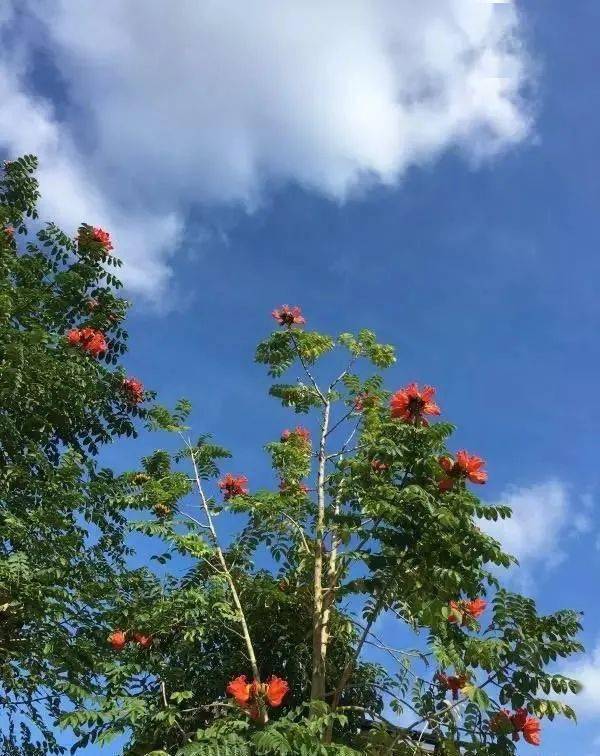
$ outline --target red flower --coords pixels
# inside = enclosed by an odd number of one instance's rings
[[[289,691],[289,686],[286,681],[275,676],[270,677],[265,684],[254,681],[250,684],[245,675],[241,675],[229,683],[226,690],[242,708],[244,708],[253,719],[259,718],[259,702],[264,699],[271,707],[279,707],[282,703],[284,698]]]
[[[440,465],[446,474],[438,484],[440,491],[444,492],[450,490],[458,479],[467,479],[474,483],[481,484],[486,483],[488,476],[487,472],[481,469],[485,465],[485,461],[480,457],[470,454],[464,450],[457,451],[456,462],[448,457],[442,457],[438,460]]]
[[[246,675],[240,675],[229,683],[226,689],[226,692],[231,695],[240,706],[245,707],[251,699],[253,684],[248,683]]]
[[[309,430],[301,426],[297,426],[294,430],[287,429],[282,432],[281,437],[281,442],[287,442],[291,437],[295,437],[302,442],[309,445],[311,439]]]
[[[284,698],[289,691],[289,684],[284,680],[275,676],[271,676],[264,687],[265,687],[265,697],[270,706],[275,707],[279,707],[282,703]]]
[[[448,617],[448,621],[453,623],[458,621],[458,614],[462,615],[462,625],[465,625],[469,619],[478,619],[485,610],[487,606],[487,601],[481,598],[470,600],[450,601],[450,607],[453,613]]]
[[[234,476],[229,473],[219,481],[218,485],[222,492],[225,500],[228,500],[237,496],[248,495],[248,489],[246,485],[249,479],[245,476]]]
[[[81,333],[79,329],[71,329],[66,336],[68,343],[73,346],[79,344],[81,339]]]
[[[540,745],[541,741],[541,726],[538,719],[529,715],[526,709],[520,708],[511,713],[504,708],[490,719],[490,729],[496,733],[506,735],[511,734],[513,741],[518,742],[521,734],[527,743],[534,745]]]
[[[116,629],[108,635],[107,641],[112,648],[116,651],[121,651],[125,646],[127,642],[127,637],[125,632],[119,629]]]
[[[133,636],[134,640],[140,647],[145,649],[151,646],[153,642],[153,637],[140,632],[135,632]]]
[[[478,619],[482,615],[485,610],[487,606],[487,601],[481,598],[477,598],[468,602],[467,601],[466,611],[469,615],[475,619]]]
[[[106,231],[101,228],[97,227],[93,227],[90,234],[91,239],[99,244],[108,252],[112,250],[113,246],[110,239],[110,234]]]
[[[95,357],[106,351],[108,347],[104,334],[99,330],[91,328],[83,328],[80,332],[80,343],[83,349],[90,354]]]
[[[376,473],[381,473],[388,469],[388,465],[381,461],[374,458],[371,463],[371,469]]]
[[[441,672],[436,675],[436,679],[443,688],[452,692],[452,696],[454,700],[458,699],[459,692],[467,683],[467,675],[453,676],[449,676]]]
[[[536,718],[528,715],[522,727],[522,731],[524,739],[529,744],[538,746],[541,742],[541,726],[539,720]]]
[[[8,238],[11,239],[14,237],[15,230],[13,226],[6,226],[4,230],[5,233]]]
[[[278,321],[281,326],[291,327],[294,325],[303,325],[306,321],[302,314],[300,308],[296,306],[282,305],[279,309],[272,310],[272,317]]]
[[[122,385],[123,389],[133,403],[137,404],[143,401],[144,389],[142,382],[135,378],[129,377],[131,378],[124,379]]]
[[[96,357],[107,350],[108,346],[104,334],[96,329],[87,327],[80,329],[73,329],[68,332],[66,337],[70,345],[79,345],[83,350]]]
[[[390,400],[391,414],[393,418],[398,418],[411,423],[419,423],[427,425],[424,415],[440,415],[440,408],[432,401],[435,394],[435,389],[430,386],[425,386],[420,390],[416,383],[412,383],[405,387],[395,392]]]

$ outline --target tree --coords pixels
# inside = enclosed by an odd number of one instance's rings
[[[299,424],[266,445],[278,483],[274,489],[255,490],[251,472],[241,474],[229,465],[230,453],[204,435],[193,441],[186,426],[190,405],[182,400],[173,411],[141,403],[153,397],[119,365],[127,337],[122,325],[127,304],[115,294],[121,285],[110,269],[118,266],[107,231],[82,224],[74,241],[51,224],[33,234],[38,196],[33,157],[6,163],[0,186],[0,691],[8,726],[1,745],[6,754],[60,752],[51,728],[55,721],[74,730],[81,744],[110,742],[117,734],[130,733],[129,754],[383,754],[418,754],[430,742],[439,754],[512,754],[520,737],[534,746],[540,741],[540,719],[575,713],[554,695],[577,691],[578,683],[547,670],[550,662],[578,651],[579,614],[567,610],[540,617],[532,600],[501,588],[496,571],[515,562],[477,524],[482,520],[511,516],[509,508],[482,503],[472,491],[487,480],[484,460],[465,451],[450,452],[451,425],[434,420],[441,415],[434,389],[413,384],[388,393],[379,372],[393,365],[394,351],[368,331],[334,337],[304,329],[305,319],[298,307],[283,306],[272,312],[278,328],[257,347],[256,358],[275,380],[269,394],[315,425],[313,433]],[[102,445],[136,432],[136,419],[174,435],[182,447],[172,452],[160,450],[142,460],[141,469],[117,476],[96,463]],[[161,548],[154,561],[166,566],[175,556],[189,566],[184,578],[150,568],[128,569],[127,528],[150,535]],[[377,634],[374,623],[384,614],[418,636],[410,647],[391,648]],[[224,540],[218,529],[225,516],[240,523],[236,536]],[[374,664],[366,652],[373,644],[390,655],[388,665]],[[397,712],[413,711],[413,723],[402,729],[389,720]],[[279,382],[292,367],[303,373],[301,382]],[[144,520],[127,523],[124,511],[143,510]],[[328,369],[334,377],[324,382],[318,377]]]
[[[121,285],[111,270],[121,264],[114,256],[107,232],[82,224],[74,241],[52,224],[39,229],[36,206],[39,196],[35,175],[36,159],[27,156],[5,164],[0,183],[0,642],[0,704],[9,727],[4,741],[8,753],[17,752],[19,740],[25,740],[25,753],[60,752],[52,731],[52,720],[98,691],[102,682],[95,672],[99,657],[108,656],[103,617],[114,596],[118,594],[126,556],[124,507],[128,504],[127,483],[94,461],[99,449],[116,438],[135,435],[135,421],[146,414],[139,403],[150,396],[136,379],[128,379],[119,363],[128,339],[122,324],[128,304],[115,293]]]
[[[411,384],[392,393],[385,390],[381,373],[367,374],[365,364],[379,372],[393,365],[395,352],[367,330],[335,337],[304,329],[305,320],[299,308],[284,306],[272,312],[279,328],[257,347],[256,358],[276,381],[268,392],[296,413],[317,419],[315,435],[299,424],[266,446],[278,483],[274,490],[253,490],[251,473],[234,473],[229,452],[204,435],[192,442],[185,424],[189,406],[183,401],[172,414],[157,406],[150,413],[155,425],[180,436],[183,446],[172,454],[162,450],[144,460],[142,470],[129,473],[131,501],[155,514],[133,527],[168,544],[157,560],[166,564],[176,553],[193,561],[186,577],[161,580],[150,571],[136,575],[125,601],[114,609],[113,627],[126,629],[112,663],[101,670],[110,683],[103,696],[63,720],[89,738],[105,743],[121,731],[132,733],[127,753],[184,754],[237,753],[241,754],[420,753],[425,742],[434,743],[437,754],[512,754],[520,737],[534,746],[540,742],[540,718],[575,717],[572,709],[552,695],[578,691],[577,682],[547,670],[549,663],[578,651],[579,614],[568,609],[542,617],[532,600],[504,589],[495,575],[515,562],[477,523],[511,516],[509,508],[482,503],[471,486],[486,483],[485,462],[478,456],[448,448],[453,426],[432,420],[441,415],[433,388]],[[390,648],[373,629],[382,613],[426,640],[411,648]],[[235,538],[223,542],[216,528],[225,516],[238,518],[241,525]],[[390,722],[384,704],[394,711],[414,712],[413,724],[400,729]],[[390,654],[387,667],[371,663],[364,654],[371,643]],[[291,384],[278,381],[294,367],[305,377]],[[316,377],[330,367],[335,377],[323,383]]]

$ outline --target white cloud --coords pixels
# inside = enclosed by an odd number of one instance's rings
[[[110,224],[129,266],[129,282],[146,292],[158,291],[168,276],[168,256],[175,246],[185,213],[196,203],[239,202],[251,209],[268,188],[292,181],[341,201],[374,181],[393,185],[409,167],[429,162],[445,149],[458,148],[474,162],[493,155],[526,137],[531,123],[520,94],[530,68],[521,41],[521,24],[514,4],[459,0],[259,0],[250,7],[236,0],[200,3],[195,0],[180,0],[175,7],[163,0],[20,0],[16,24],[34,15],[44,31],[10,34],[20,60],[26,60],[35,40],[47,49],[66,84],[59,97],[69,116],[65,122],[30,92],[18,64],[6,51],[0,61],[4,96],[0,103],[0,146],[16,152],[34,148],[43,160],[43,191],[53,195],[48,206],[65,226],[73,226],[83,219]]]
[[[563,549],[565,535],[573,526],[571,519],[571,503],[566,486],[558,481],[549,481],[528,487],[512,488],[500,497],[500,502],[511,507],[513,514],[510,519],[496,521],[482,521],[481,526],[483,530],[498,540],[507,552],[517,557],[522,567],[527,568],[535,564],[551,568],[561,563],[565,557]]]
[[[571,705],[576,709],[578,716],[596,717],[600,715],[600,642],[598,642],[591,653],[583,655],[578,659],[565,662],[560,669],[560,673],[578,680],[583,686],[583,690],[577,695],[569,694],[560,698]],[[598,737],[593,744],[600,744]]]

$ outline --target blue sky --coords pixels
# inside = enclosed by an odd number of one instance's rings
[[[598,4],[585,0],[567,6],[557,0],[490,7],[475,0],[424,2],[418,13],[407,3],[351,3],[347,15],[326,2],[328,25],[310,3],[294,17],[278,18],[267,1],[259,18],[239,19],[235,5],[223,0],[215,17],[181,18],[159,28],[160,2],[148,2],[138,20],[143,34],[161,29],[157,69],[131,30],[128,12],[110,1],[96,16],[89,4],[64,2],[26,3],[0,17],[0,148],[13,153],[31,149],[41,154],[48,214],[64,223],[113,221],[132,300],[130,368],[168,403],[183,395],[194,402],[193,430],[212,433],[235,452],[234,470],[248,473],[254,486],[269,482],[269,468],[260,447],[291,421],[265,394],[268,382],[263,370],[252,363],[254,345],[271,328],[270,309],[283,302],[301,304],[311,326],[334,333],[368,326],[397,347],[398,363],[389,373],[390,388],[415,380],[436,384],[444,415],[459,426],[454,443],[484,455],[491,476],[484,497],[515,505],[515,522],[497,534],[522,559],[522,572],[509,579],[535,596],[544,611],[570,606],[584,610],[586,655],[574,663],[588,687],[580,699],[580,725],[548,724],[544,730],[543,756],[600,755],[600,625],[595,579],[600,561],[599,475],[594,441],[600,417],[597,400],[599,242],[597,125],[600,97],[596,79]],[[106,454],[107,464],[130,464],[158,440],[143,439],[139,445],[123,443]],[[401,108],[389,102],[390,75],[397,84],[415,75],[421,84],[405,91]],[[198,33],[205,25],[216,39],[199,58],[185,22]],[[465,60],[474,49],[487,51],[474,64],[450,66],[444,57],[447,48]],[[390,58],[372,52],[383,27],[392,29]],[[249,73],[244,58],[256,52],[247,41],[252,34],[265,52]],[[197,111],[177,100],[176,85],[187,99],[197,97]],[[439,88],[439,97],[429,101],[426,84]],[[500,86],[480,86],[502,73]],[[88,43],[90,28],[100,43]]]

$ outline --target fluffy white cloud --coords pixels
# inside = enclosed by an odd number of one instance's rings
[[[600,643],[599,641],[591,653],[583,655],[578,660],[568,661],[561,666],[560,673],[576,679],[583,685],[583,690],[577,695],[560,696],[564,700],[575,708],[579,716],[600,717]]]
[[[563,538],[573,526],[571,519],[571,504],[566,486],[558,481],[551,481],[527,487],[513,488],[500,497],[501,503],[510,506],[514,513],[510,519],[494,521],[483,521],[480,527],[500,542],[505,550],[518,558],[521,565],[526,568],[534,563],[552,567],[560,563],[565,557],[562,547]]]
[[[259,0],[250,6],[235,0],[204,2],[181,0],[175,6],[162,0],[19,0],[19,11],[12,23],[28,31],[12,33],[13,47],[1,57],[3,95],[0,110],[0,146],[11,151],[36,150],[44,163],[43,189],[52,204],[48,206],[66,226],[85,220],[110,224],[129,267],[129,282],[147,292],[157,291],[168,276],[168,254],[175,246],[185,212],[198,202],[237,202],[252,208],[267,188],[292,181],[340,200],[372,182],[395,183],[409,166],[426,163],[447,148],[459,148],[471,160],[479,161],[524,138],[531,124],[520,94],[529,70],[520,35],[520,21],[513,2],[496,3],[480,0]],[[16,61],[27,61],[36,45],[42,45],[59,69],[65,88],[56,94],[69,118],[60,120],[48,105],[36,98]]]

